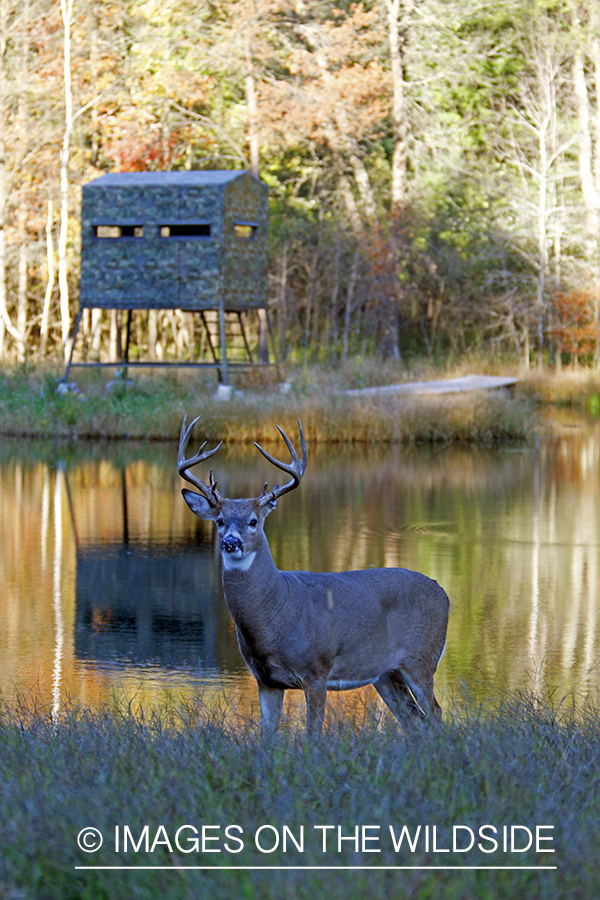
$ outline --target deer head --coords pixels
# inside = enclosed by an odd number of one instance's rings
[[[290,452],[291,462],[285,463],[273,457],[255,442],[255,446],[270,463],[292,477],[284,486],[277,485],[270,491],[266,482],[259,497],[244,499],[229,499],[221,496],[211,469],[208,486],[188,470],[214,455],[222,444],[209,451],[204,451],[205,441],[195,456],[186,459],[185,452],[190,436],[199,416],[188,426],[185,418],[182,426],[178,454],[178,468],[181,476],[201,492],[197,493],[186,489],[181,492],[191,511],[200,518],[214,521],[219,535],[224,568],[246,570],[250,568],[265,537],[263,528],[265,519],[275,507],[279,498],[299,485],[307,465],[307,450],[302,425],[298,419],[302,453],[302,461],[298,456],[290,440],[280,427],[276,426]]]

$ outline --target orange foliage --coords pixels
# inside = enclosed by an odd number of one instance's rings
[[[360,140],[372,132],[385,116],[389,108],[389,75],[378,60],[377,47],[384,38],[376,10],[367,11],[362,4],[352,4],[348,13],[334,9],[331,18],[324,21],[313,20],[298,30],[302,38],[288,54],[285,64],[291,76],[291,81],[264,82],[260,88],[263,117],[275,132],[291,143],[308,134],[340,149],[349,139]]]
[[[555,325],[551,330],[559,340],[562,351],[570,354],[575,357],[592,355],[595,350],[598,334],[598,326],[595,320],[596,290],[574,290],[567,293],[561,293],[555,296],[554,303]]]
[[[151,114],[140,115],[135,109],[121,109],[114,112],[106,112],[101,116],[102,129],[105,137],[102,149],[105,157],[114,163],[113,172],[139,172],[172,168],[184,154],[187,142],[183,141],[179,131],[174,131],[170,134],[165,134],[160,122],[157,122]]]
[[[136,128],[132,123],[128,123],[129,127],[122,126],[114,131],[112,137],[103,146],[104,155],[114,162],[114,171],[170,170],[184,154],[186,145],[180,140],[180,135],[176,132],[167,137],[162,134],[160,123],[153,123],[149,126]]]

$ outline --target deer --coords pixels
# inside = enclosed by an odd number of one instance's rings
[[[269,490],[266,482],[258,497],[232,500],[221,495],[211,469],[208,485],[189,470],[215,455],[223,443],[207,451],[205,440],[195,455],[186,458],[186,448],[199,416],[188,426],[184,416],[177,456],[179,475],[198,491],[181,490],[189,509],[201,519],[215,522],[220,546],[224,598],[235,625],[241,655],[257,683],[261,718],[261,738],[268,739],[279,729],[285,690],[304,690],[308,735],[317,736],[322,728],[328,691],[343,691],[371,684],[400,724],[417,720],[441,721],[441,708],[434,695],[434,673],[444,653],[450,604],[444,588],[426,575],[403,568],[381,568],[329,573],[278,570],[273,559],[264,528],[267,516],[274,510],[280,497],[299,487],[309,459],[302,424],[298,421],[302,460],[284,430],[276,426],[291,456],[290,464],[274,458],[257,443],[253,443],[265,459],[291,479]]]

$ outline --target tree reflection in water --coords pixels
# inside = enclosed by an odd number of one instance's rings
[[[436,678],[442,698],[464,686],[481,699],[504,690],[556,688],[561,694],[597,690],[600,679],[600,508],[598,428],[565,431],[531,447],[477,448],[309,448],[309,466],[301,489],[267,521],[268,538],[278,568],[330,570],[400,565],[423,572],[443,584],[453,602],[447,651]],[[221,595],[219,564],[210,527],[191,515],[180,497],[173,445],[54,445],[5,441],[0,444],[0,570],[3,585],[0,613],[7,626],[0,637],[0,688],[6,699],[35,688],[58,710],[62,695],[92,706],[118,693],[152,704],[169,692],[189,697],[202,690],[205,698],[231,688],[248,704],[254,696]],[[228,449],[215,468],[222,493],[232,496],[258,494],[268,472],[253,449]]]

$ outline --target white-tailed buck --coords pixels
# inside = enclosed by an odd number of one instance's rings
[[[282,572],[275,566],[264,530],[265,519],[274,508],[279,497],[299,486],[307,464],[306,444],[300,421],[301,461],[287,435],[277,427],[291,455],[291,463],[280,462],[255,444],[268,461],[291,477],[290,481],[269,491],[266,483],[258,497],[249,499],[229,499],[221,496],[211,470],[208,485],[188,471],[215,454],[221,445],[205,452],[206,441],[195,456],[186,459],[185,452],[196,418],[188,427],[184,418],[177,461],[180,475],[201,492],[181,491],[189,507],[200,518],[215,521],[220,540],[224,597],[235,624],[241,653],[258,684],[263,735],[268,736],[276,730],[280,721],[285,689],[303,689],[306,698],[308,731],[315,734],[322,726],[327,690],[344,690],[372,684],[393,713],[401,722],[407,711],[422,717],[442,715],[433,690],[434,673],[444,651],[449,609],[448,595],[436,582],[422,574],[399,568],[383,568],[336,573]]]

